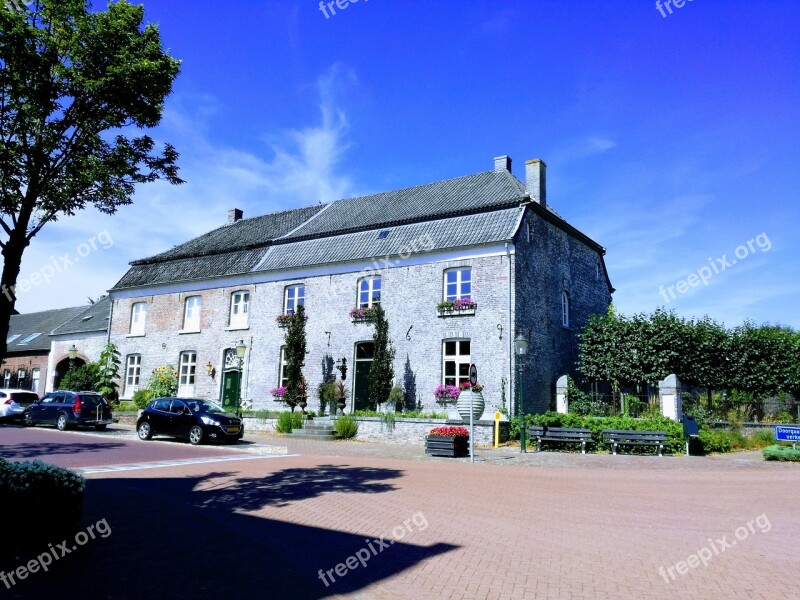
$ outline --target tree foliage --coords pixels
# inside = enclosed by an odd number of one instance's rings
[[[395,355],[395,351],[391,344],[389,336],[389,325],[385,312],[379,304],[374,310],[374,322],[375,330],[373,335],[374,345],[374,355],[368,378],[369,384],[370,400],[380,405],[389,400],[394,377],[393,362]]]
[[[121,361],[119,349],[113,344],[109,342],[104,348],[101,354],[98,362],[99,368],[98,376],[97,391],[110,401],[116,401],[118,398],[118,393]]]
[[[19,3],[0,3],[0,224],[3,233],[0,245],[4,259],[0,298],[0,355],[5,355],[9,319],[16,302],[15,288],[24,251],[45,224],[93,205],[102,212],[112,215],[119,206],[130,204],[136,185],[162,179],[174,184],[181,183],[176,164],[178,153],[169,143],[157,150],[155,140],[142,132],[159,124],[164,102],[179,71],[179,63],[164,50],[156,25],[143,25],[144,9],[122,0],[109,4],[106,10],[93,12],[89,0],[38,0],[27,7]]]
[[[283,398],[284,402],[293,410],[300,401],[305,387],[305,383],[302,372],[304,364],[307,344],[305,328],[306,318],[303,306],[298,306],[296,311],[289,316],[285,339],[285,358],[286,362],[285,373],[287,380],[287,390]]]
[[[61,379],[59,383],[59,389],[74,391],[96,391],[100,376],[100,364],[92,362],[70,369]]]

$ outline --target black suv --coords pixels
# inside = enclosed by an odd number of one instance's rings
[[[26,425],[31,426],[39,424],[54,425],[61,431],[76,426],[93,426],[98,430],[104,430],[108,424],[113,423],[111,406],[99,393],[91,391],[56,391],[46,394],[39,401],[28,406],[23,413],[23,420]]]

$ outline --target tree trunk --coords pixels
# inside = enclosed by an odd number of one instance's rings
[[[15,307],[17,298],[15,292],[15,288],[20,271],[23,251],[29,243],[22,228],[22,235],[16,233],[20,230],[19,226],[12,232],[12,236],[3,248],[2,253],[4,260],[2,275],[0,279],[0,357],[4,359],[7,351],[7,339],[10,326],[10,319]]]

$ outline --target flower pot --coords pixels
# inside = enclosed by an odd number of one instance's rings
[[[465,437],[443,436],[427,436],[425,444],[425,453],[432,456],[455,457],[463,457],[468,455],[468,444],[469,438]]]
[[[340,397],[336,404],[338,409],[338,413],[336,414],[343,414],[346,403],[345,399],[342,397],[341,399]]]
[[[470,411],[474,421],[478,421],[484,412],[485,403],[481,392],[476,392],[471,389],[466,389],[461,392],[457,401],[457,409],[461,418],[464,423],[469,423],[470,419]]]

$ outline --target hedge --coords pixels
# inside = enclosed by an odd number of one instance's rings
[[[800,449],[795,449],[788,446],[773,445],[765,448],[761,451],[765,460],[800,462]]]
[[[0,538],[3,552],[37,550],[50,543],[60,542],[78,529],[82,512],[85,481],[83,477],[71,471],[38,461],[15,463],[0,458],[0,505],[15,514],[24,514],[27,518],[11,518],[4,523],[4,532]]]

